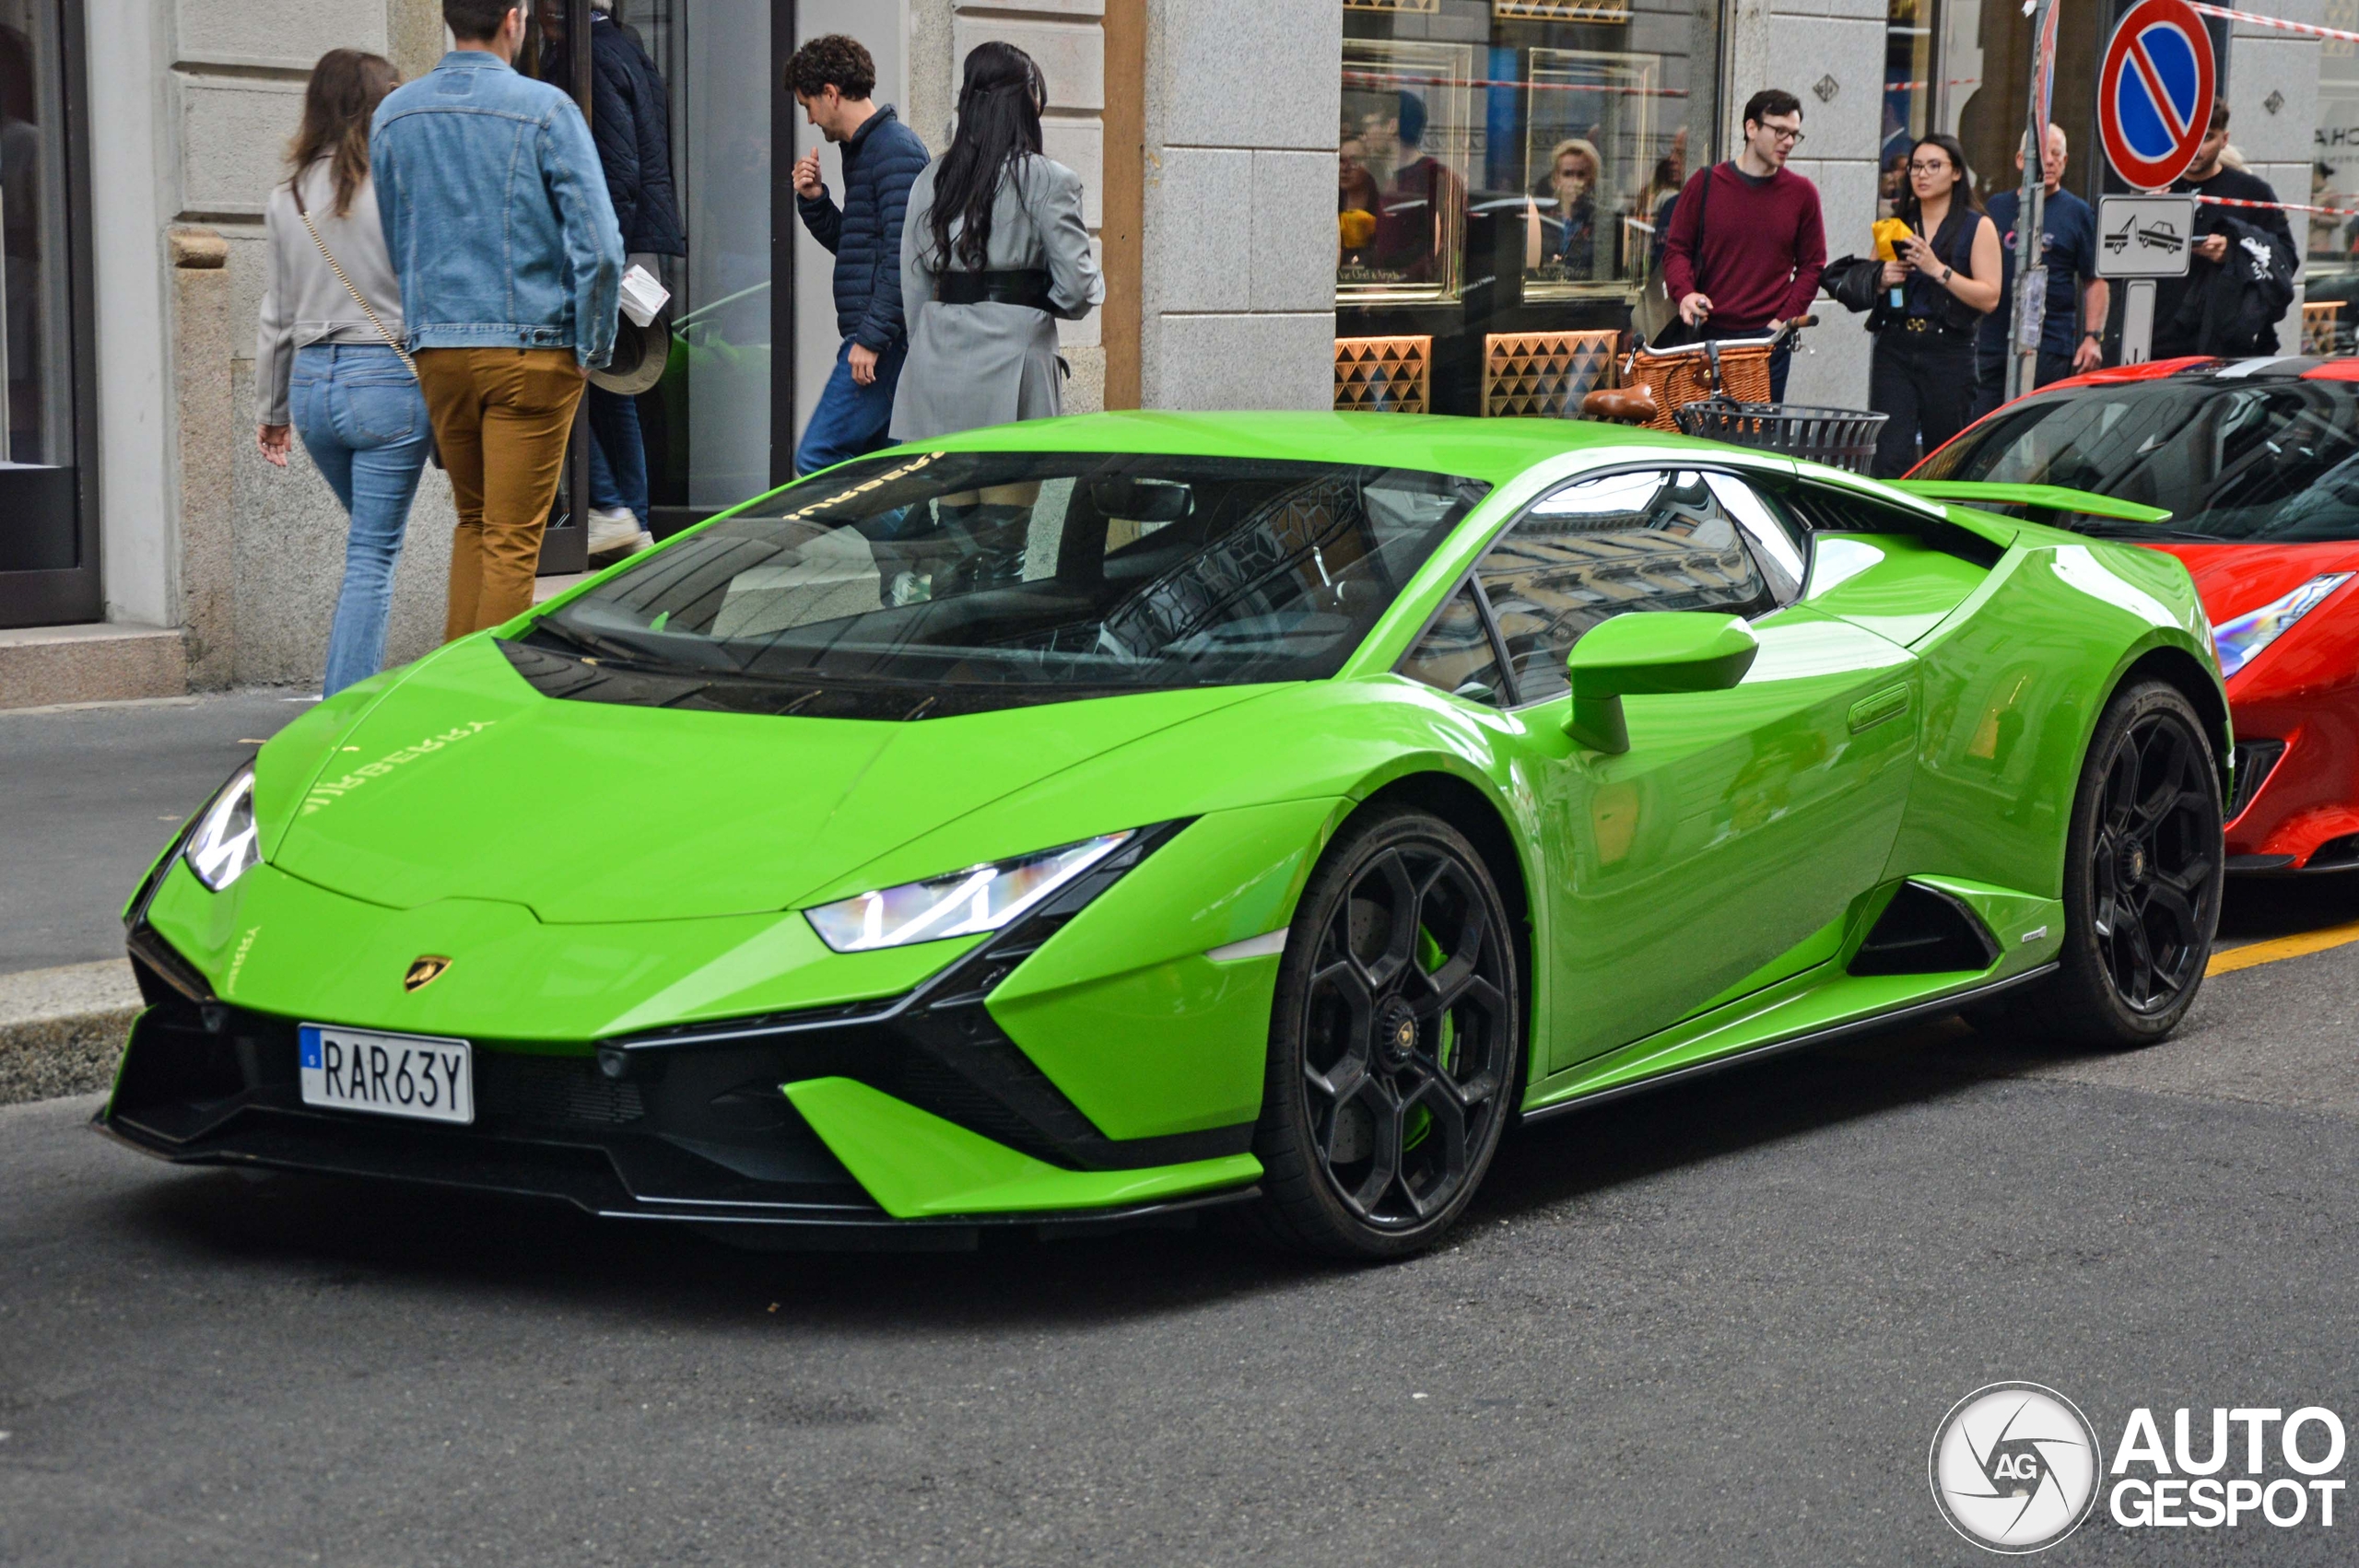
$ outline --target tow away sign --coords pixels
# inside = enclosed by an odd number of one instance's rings
[[[2105,195],[2099,200],[2097,275],[2109,278],[2151,278],[2185,276],[2189,271],[2197,203],[2191,194],[2164,195]]]

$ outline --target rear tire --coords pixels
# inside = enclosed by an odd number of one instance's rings
[[[1493,880],[1472,844],[1444,821],[1409,809],[1380,809],[1351,823],[1313,872],[1291,927],[1274,1000],[1263,1107],[1252,1146],[1263,1167],[1264,1199],[1251,1218],[1265,1238],[1290,1249],[1362,1260],[1402,1257],[1433,1245],[1460,1215],[1489,1167],[1515,1104],[1523,1051],[1522,989],[1514,932]]]
[[[2224,871],[2222,798],[2214,752],[2200,717],[2176,687],[2147,680],[2118,691],[2099,720],[2075,795],[2064,877],[2065,932],[2060,969],[2032,996],[2002,1002],[1999,1019],[2074,1045],[2132,1049],[2164,1040],[2182,1020],[2201,988],[2219,915]]]

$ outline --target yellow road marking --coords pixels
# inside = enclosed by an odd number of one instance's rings
[[[2311,931],[2257,942],[2217,953],[2211,957],[2205,973],[2210,977],[2324,951],[2359,942],[2359,920]]]

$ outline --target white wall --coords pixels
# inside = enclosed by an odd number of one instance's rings
[[[1335,130],[1341,109],[1342,8],[1332,0],[1150,0],[1141,362],[1143,404],[1149,408],[1332,408],[1333,396]]]
[[[2305,203],[2311,201],[2314,132],[2318,123],[2319,41],[2314,39],[2241,22],[2233,24],[2224,92],[2231,107],[2230,143],[2245,157],[2249,172],[2269,182],[2282,202]],[[2236,7],[2314,25],[2326,23],[2322,0],[2272,0],[2271,5]],[[2279,332],[2281,352],[2298,353],[2301,348],[2301,296],[2300,288]],[[2309,231],[2306,214],[2288,213],[2298,258],[2306,255]],[[2268,106],[2272,94],[2280,99],[2274,111]],[[2348,20],[2336,20],[2331,25],[2348,28]]]
[[[168,398],[164,172],[170,167],[170,141],[159,120],[164,58],[157,29],[166,18],[159,0],[90,0],[88,18],[100,427],[95,441],[99,470],[103,591],[108,620],[176,624],[176,492],[167,460],[176,438]]]
[[[1729,66],[1719,158],[1732,157],[1739,144],[1743,104],[1755,90],[1780,87],[1802,99],[1804,139],[1789,167],[1818,186],[1829,258],[1869,253],[1875,210],[1876,170],[1885,48],[1886,0],[1733,0],[1726,13]],[[1820,325],[1804,335],[1805,351],[1794,359],[1786,395],[1793,403],[1866,408],[1870,340],[1860,317],[1822,297],[1815,310]]]

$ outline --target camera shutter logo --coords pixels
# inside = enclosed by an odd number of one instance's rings
[[[1970,1542],[1996,1553],[2019,1554],[2039,1551],[2069,1536],[2090,1515],[2095,1497],[2103,1461],[2095,1431],[2077,1407],[2060,1394],[2041,1385],[2015,1382],[1989,1385],[1968,1395],[1949,1411],[1936,1430],[1928,1462],[1933,1497],[1946,1521]]]

